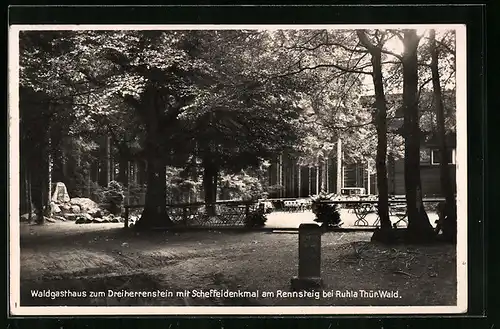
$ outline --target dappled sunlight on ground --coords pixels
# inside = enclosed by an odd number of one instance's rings
[[[140,233],[102,224],[78,225],[69,223],[23,228],[21,239],[21,305],[283,305],[454,305],[456,296],[456,279],[455,248],[449,245],[384,247],[370,242],[371,232],[327,232],[322,235],[322,275],[326,290],[387,289],[400,291],[401,299],[353,299],[323,298],[319,299],[267,298],[247,299],[201,298],[128,298],[58,299],[30,298],[31,289],[114,290],[118,289],[139,290],[166,289],[173,291],[219,289],[250,291],[289,291],[292,276],[297,275],[298,251],[298,233],[210,231],[186,232],[158,232]]]

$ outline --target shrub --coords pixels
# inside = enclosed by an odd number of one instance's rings
[[[97,182],[91,182],[89,186],[90,193],[89,198],[95,202],[98,203],[103,203],[105,199],[105,195],[106,189],[105,187],[101,187]]]
[[[115,181],[110,181],[108,187],[104,193],[104,201],[109,204],[110,209],[109,209],[111,213],[115,214],[119,214],[121,211],[121,207],[124,199],[123,188],[120,183]]]
[[[312,208],[313,212],[316,216],[315,221],[323,224],[323,226],[330,227],[340,226],[341,221],[340,218],[340,214],[337,205],[332,203],[323,203],[320,201],[327,201],[331,199],[325,196],[321,196],[313,200],[313,206]]]
[[[245,223],[246,227],[262,227],[264,226],[267,219],[264,209],[260,206],[257,210],[251,211],[247,217],[245,219]]]
[[[258,177],[255,177],[244,171],[239,172],[241,173],[235,174],[229,174],[223,175],[220,179],[219,188],[219,192],[222,192],[224,194],[224,198],[234,199],[249,200],[256,200],[262,197],[265,192],[261,182]]]

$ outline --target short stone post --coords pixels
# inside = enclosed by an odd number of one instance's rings
[[[291,286],[293,291],[306,290],[316,288],[320,288],[323,284],[321,277],[321,237],[322,231],[319,225],[311,223],[312,224],[301,224],[299,227],[299,263],[298,276],[293,277],[291,281]]]

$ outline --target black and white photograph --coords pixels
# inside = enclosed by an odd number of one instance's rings
[[[466,26],[460,25],[25,25],[11,25],[9,33],[9,149],[10,308],[14,315],[239,314],[356,314],[463,313],[467,311],[467,179]]]

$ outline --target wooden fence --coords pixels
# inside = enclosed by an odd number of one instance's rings
[[[250,214],[258,210],[258,201],[219,201],[209,205],[208,208],[204,202],[191,203],[167,204],[166,211],[168,216],[175,226],[190,227],[244,227]],[[131,216],[135,213],[143,212],[144,205],[125,205],[125,227],[129,227]],[[213,210],[213,214],[208,211],[209,207]]]

